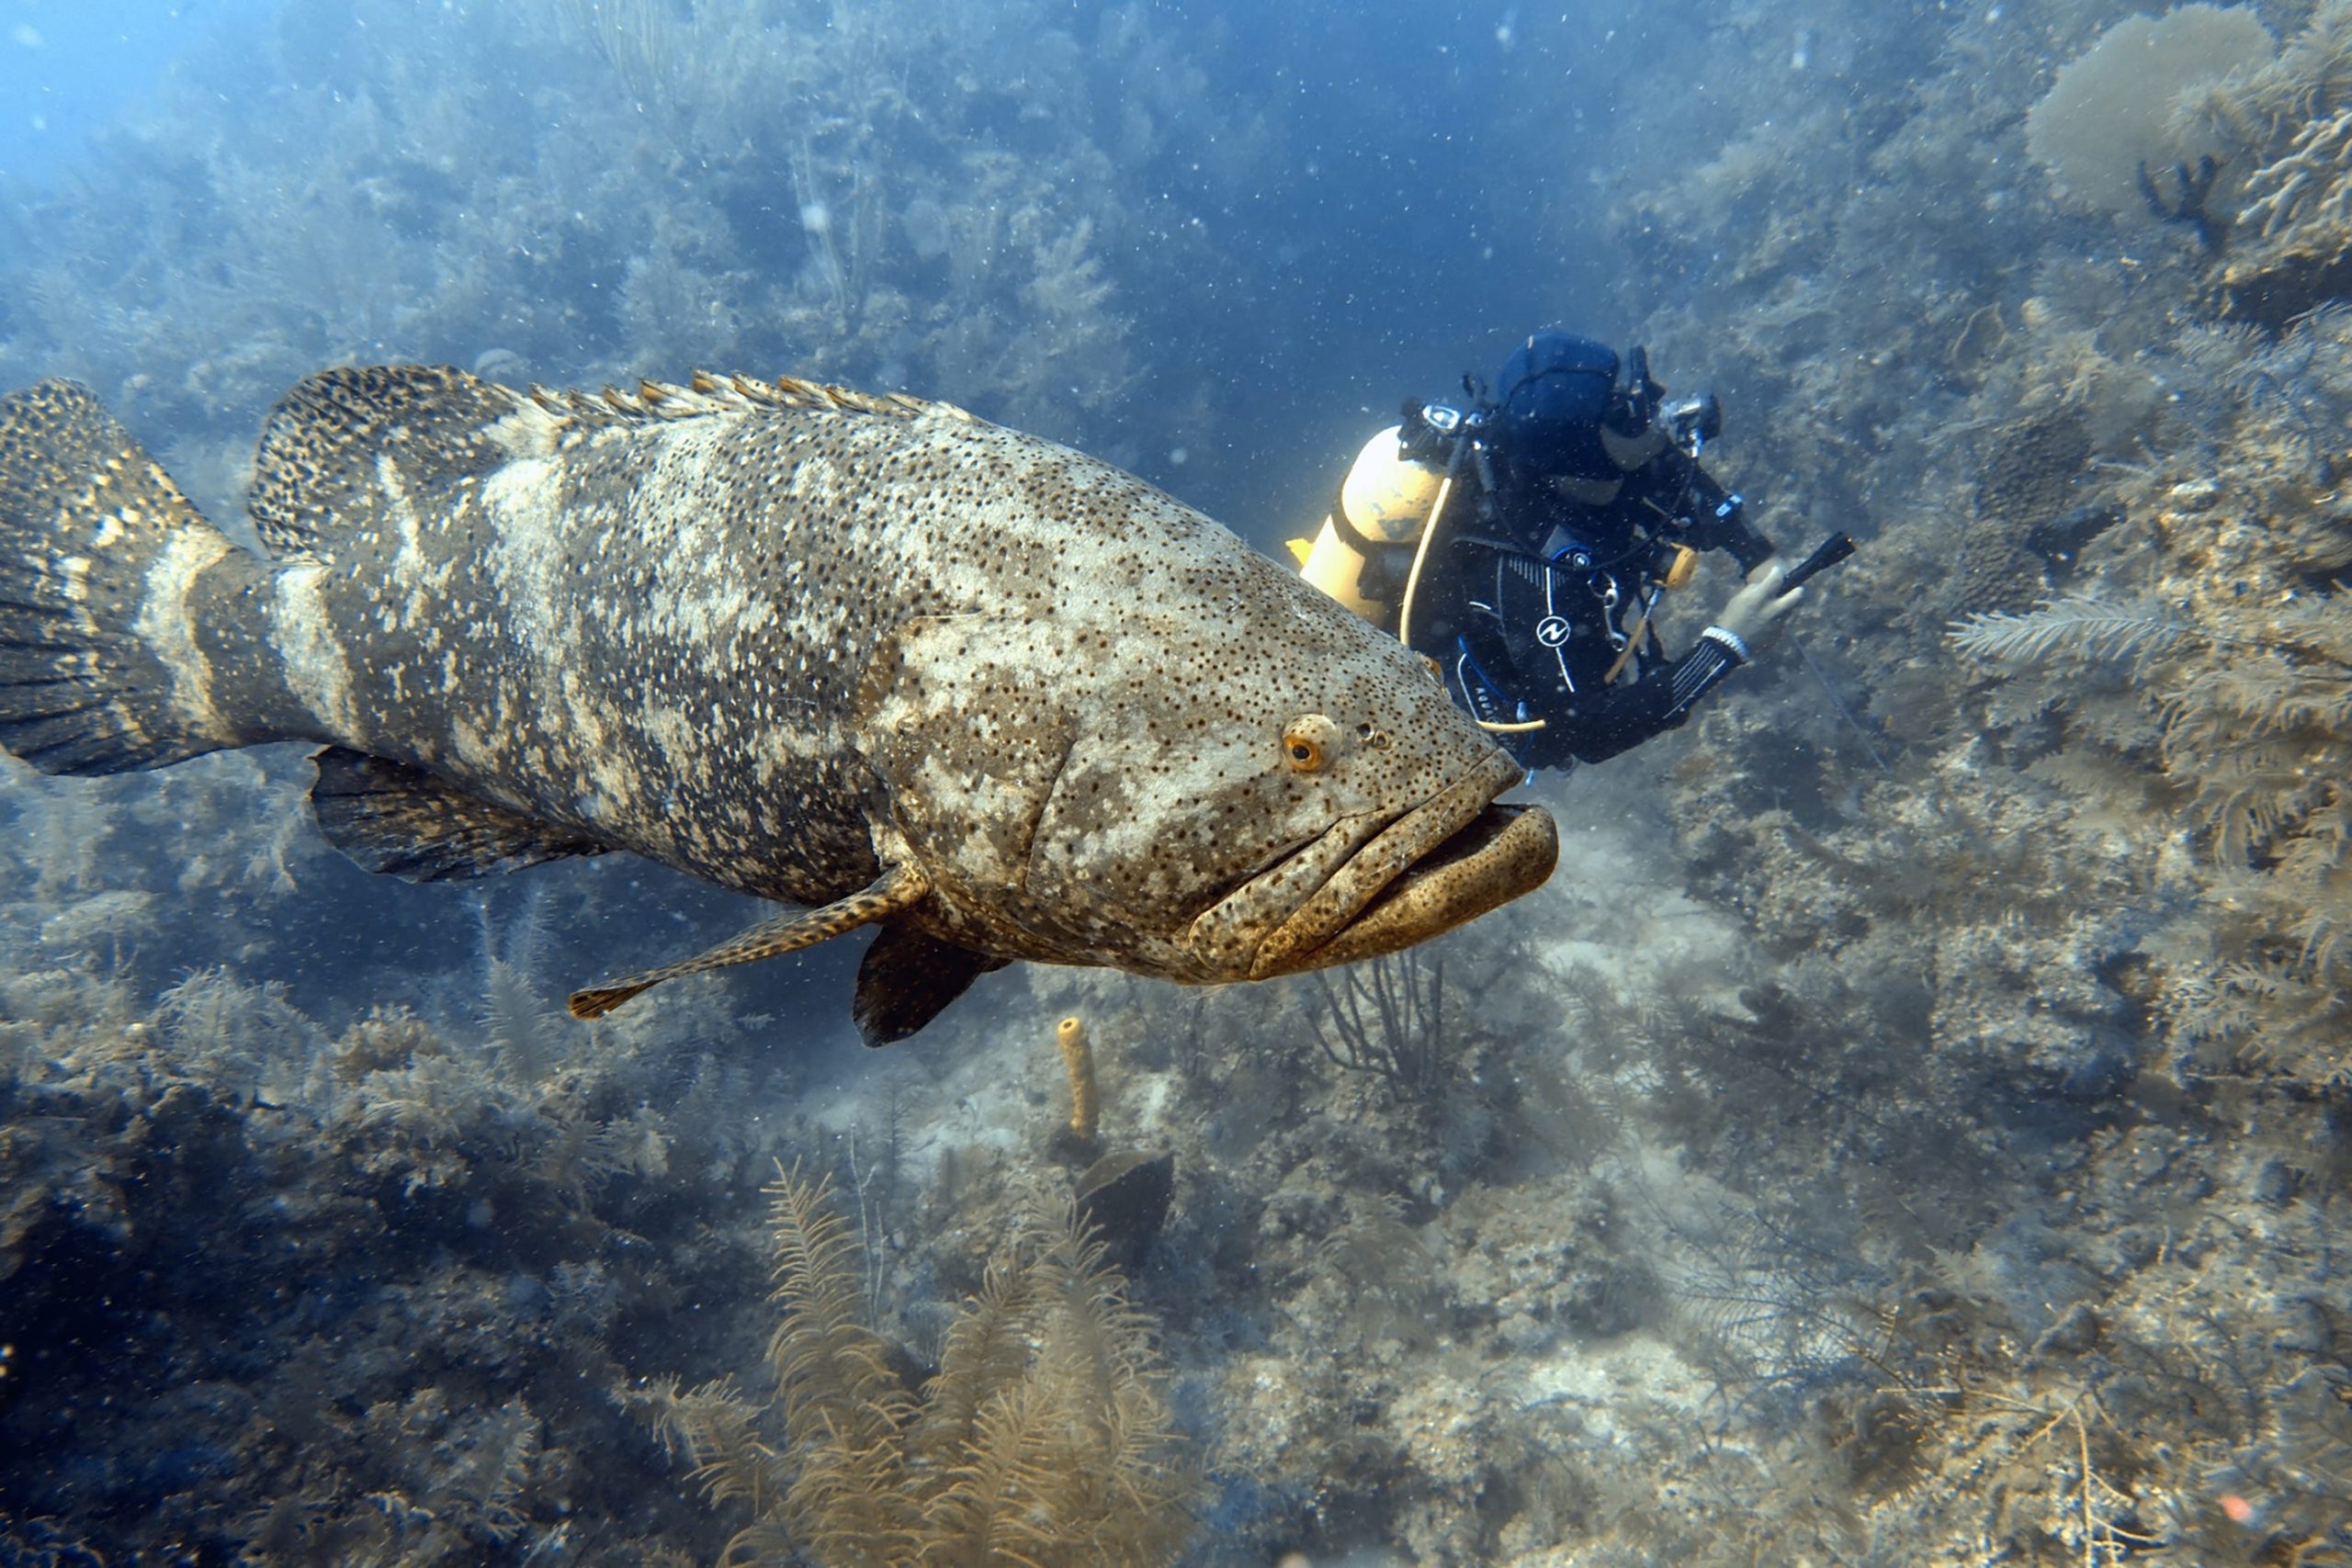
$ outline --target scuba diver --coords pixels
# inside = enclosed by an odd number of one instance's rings
[[[1694,703],[1757,653],[1769,633],[1800,600],[1803,581],[1853,549],[1841,533],[1792,570],[1745,517],[1742,502],[1701,468],[1702,450],[1721,430],[1720,408],[1709,393],[1667,402],[1638,346],[1624,357],[1593,340],[1548,330],[1527,337],[1503,364],[1491,400],[1474,378],[1464,378],[1470,406],[1408,403],[1402,422],[1381,432],[1362,448],[1317,539],[1290,544],[1308,581],[1432,660],[1453,699],[1531,770],[1602,761],[1682,723]],[[1703,549],[1728,551],[1747,580],[1679,657],[1668,654],[1654,618],[1662,593],[1687,583]]]

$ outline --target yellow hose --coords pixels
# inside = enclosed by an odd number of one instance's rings
[[[1631,660],[1635,657],[1643,637],[1647,632],[1651,611],[1646,605],[1637,620],[1624,646],[1603,677],[1603,685],[1613,684]]]
[[[1457,452],[1456,461],[1451,465],[1433,502],[1430,517],[1421,530],[1399,606],[1398,638],[1408,649],[1411,647],[1409,633],[1412,613],[1419,582],[1426,558],[1451,493],[1459,459]]]

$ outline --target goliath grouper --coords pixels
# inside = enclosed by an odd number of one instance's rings
[[[510,389],[446,367],[332,369],[295,388],[266,424],[249,509],[266,558],[218,532],[85,388],[51,380],[0,400],[0,745],[50,773],[106,774],[269,741],[322,741],[311,803],[326,837],[363,865],[419,880],[470,876],[567,856],[628,850],[734,890],[801,907],[698,956],[574,995],[571,1010],[592,1019],[666,978],[785,953],[874,923],[852,1010],[869,1043],[913,1033],[984,972],[1013,959],[1106,965],[1191,984],[1262,978],[1380,955],[1435,935],[1538,886],[1555,863],[1555,827],[1544,810],[1493,804],[1521,771],[1448,700],[1421,660],[1193,511],[1118,468],[944,405],[804,384],[712,378],[589,396]]]

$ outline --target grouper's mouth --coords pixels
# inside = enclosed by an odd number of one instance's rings
[[[1248,978],[1261,979],[1375,957],[1430,939],[1530,892],[1548,878],[1558,858],[1556,826],[1541,807],[1496,805],[1496,797],[1521,783],[1523,775],[1509,757],[1498,756],[1419,806],[1381,827],[1342,823],[1259,876],[1196,923],[1194,936],[1223,946],[1288,903],[1292,908],[1246,954]],[[1244,954],[1231,951],[1228,961],[1239,967]]]

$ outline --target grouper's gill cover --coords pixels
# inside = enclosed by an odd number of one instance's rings
[[[505,389],[451,369],[406,367],[322,372],[292,391],[265,429],[252,512],[269,558],[244,552],[210,526],[84,388],[51,381],[0,400],[0,744],[52,773],[106,773],[274,739],[322,741],[313,803],[328,837],[365,864],[417,878],[473,875],[565,855],[628,850],[796,908],[708,953],[576,995],[574,1011],[594,1017],[669,976],[786,952],[871,922],[884,928],[863,964],[854,1011],[869,1040],[911,1033],[985,970],[1014,958],[1103,964],[1192,983],[1261,977],[1391,952],[1496,907],[1543,881],[1557,851],[1546,814],[1493,804],[1520,774],[1408,652],[1200,515],[1119,469],[944,406],[797,383],[709,378],[590,397]]]

